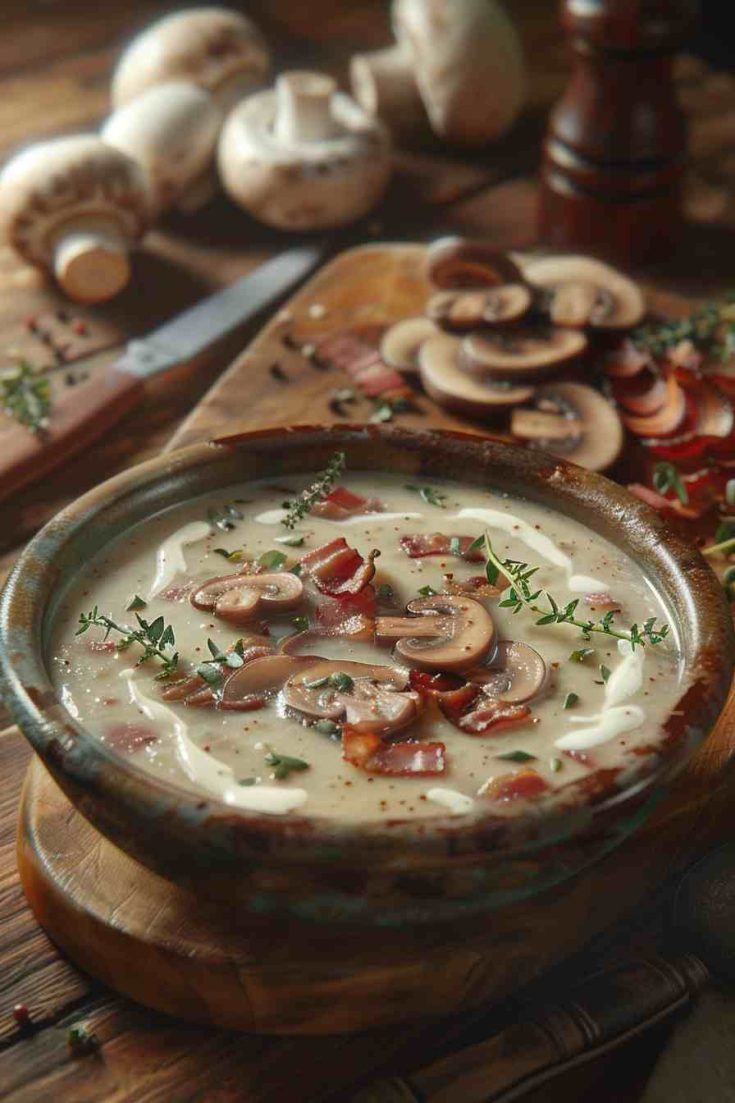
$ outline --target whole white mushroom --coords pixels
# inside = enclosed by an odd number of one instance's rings
[[[65,293],[75,300],[85,302],[104,301],[114,296],[127,284],[130,274],[129,252],[151,223],[152,205],[145,177],[137,163],[95,135],[78,134],[34,144],[11,159],[0,174],[0,228],[7,242],[30,264],[52,271]]]
[[[171,81],[150,87],[139,96],[113,113],[103,126],[101,133],[104,140],[136,161],[145,172],[157,211],[162,212],[175,206],[188,212],[198,209],[213,195],[217,185],[214,163],[215,153],[222,117],[210,94],[195,84],[183,81]]]
[[[224,110],[264,83],[270,66],[270,54],[264,39],[255,24],[241,13],[222,7],[202,7],[172,13],[155,22],[134,39],[120,58],[112,78],[112,102],[115,109],[129,102],[154,85],[173,80],[190,81],[209,91]]]
[[[392,21],[396,44],[381,51],[353,56],[350,71],[353,95],[367,111],[382,118],[390,127],[403,134],[430,127],[435,134],[447,142],[470,146],[482,145],[502,135],[514,122],[522,105],[524,90],[524,69],[521,43],[514,27],[498,0],[393,0]]]
[[[384,125],[371,117],[348,96],[337,91],[333,79],[317,72],[295,71],[280,74],[274,89],[256,93],[235,107],[225,122],[219,141],[219,167],[223,185],[229,196],[260,221],[277,228],[306,230],[336,227],[352,222],[369,211],[382,196],[390,175],[390,141]]]

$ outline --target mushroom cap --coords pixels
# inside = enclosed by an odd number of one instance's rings
[[[539,387],[535,393],[536,410],[514,409],[511,419],[511,431],[516,436],[530,444],[547,450],[579,465],[595,471],[603,471],[612,465],[620,455],[624,441],[623,426],[616,410],[598,391],[584,384],[565,381],[559,381]]]
[[[221,114],[210,94],[195,84],[185,81],[170,81],[148,88],[138,97],[120,108],[109,117],[101,132],[102,138],[110,145],[122,151],[140,164],[146,173],[154,200],[161,211],[175,204],[190,184],[204,173],[213,161],[221,122]]]
[[[243,14],[229,9],[213,6],[174,12],[157,21],[138,35],[122,54],[112,78],[112,104],[117,108],[133,100],[151,86],[174,79],[190,81],[209,91],[224,109],[263,83],[270,67],[270,54],[264,39],[255,24]]]
[[[457,144],[479,145],[498,137],[513,123],[521,107],[524,93],[524,68],[520,40],[512,23],[497,0],[455,0],[394,0],[392,15],[395,34],[400,45],[409,52],[419,90],[432,128],[437,135]]]
[[[534,396],[534,387],[525,383],[494,383],[464,371],[459,362],[460,339],[446,333],[438,333],[422,344],[419,354],[421,381],[428,395],[443,407],[459,414],[482,419],[495,416],[498,412],[518,404],[529,401]]]
[[[446,236],[435,240],[428,246],[425,264],[426,276],[437,288],[448,290],[494,287],[509,283],[522,283],[523,277],[520,269],[512,258],[488,242],[455,236]]]
[[[334,135],[318,140],[283,141],[274,132],[277,102],[275,88],[251,96],[236,106],[227,118],[220,137],[218,159],[223,186],[232,199],[265,224],[279,228],[293,230],[332,228],[348,224],[368,212],[381,197],[387,185],[391,167],[389,135],[383,124],[369,116],[357,103],[344,93],[336,92],[330,101]]]
[[[152,202],[143,171],[133,160],[95,135],[72,135],[35,144],[20,153],[6,164],[0,176],[0,225],[9,244],[32,264],[48,266],[53,259],[55,240],[65,225],[81,220],[112,226],[124,239],[135,241],[146,231],[152,218]]]
[[[548,293],[548,310],[554,325],[585,326],[605,330],[623,330],[635,326],[643,319],[646,309],[644,296],[638,284],[611,266],[592,258],[581,256],[551,256],[527,261],[524,265],[524,275],[530,284]]]

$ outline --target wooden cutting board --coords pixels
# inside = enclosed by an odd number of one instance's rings
[[[506,996],[648,901],[658,886],[714,842],[735,831],[735,782],[729,767],[735,745],[735,703],[732,699],[718,726],[640,831],[604,860],[558,888],[463,926],[422,932],[398,931],[339,936],[295,923],[288,928],[288,955],[284,957],[281,940],[263,936],[262,928],[237,932],[183,891],[155,877],[99,837],[69,805],[38,764],[32,767],[24,792],[19,843],[20,868],[28,899],[48,932],[81,966],[139,1000],[191,1019],[265,1032],[347,1030],[462,1009]],[[429,289],[422,274],[423,247],[412,245],[370,245],[344,253],[331,262],[277,314],[178,430],[172,447],[263,425],[338,421],[331,397],[351,382],[317,355],[321,339],[349,328],[373,343],[383,326],[420,311]],[[439,410],[418,394],[415,411],[401,416],[401,423],[468,429],[468,424]],[[360,397],[342,406],[350,421],[366,420],[375,407]],[[652,292],[651,306],[663,312],[682,311],[686,303]],[[631,993],[631,1020],[635,1022],[635,993]],[[145,967],[129,968],[131,958]]]

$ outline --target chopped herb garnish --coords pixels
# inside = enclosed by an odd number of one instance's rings
[[[368,420],[372,423],[384,423],[393,420],[394,411],[392,405],[386,401],[382,401],[377,404],[373,413]]]
[[[320,678],[306,681],[303,682],[304,687],[308,689],[316,689],[321,688],[327,685],[329,681],[329,676],[327,675]]]
[[[243,559],[244,553],[242,549],[234,549],[229,551],[223,547],[213,548],[213,552],[232,562],[237,562]]]
[[[633,332],[632,338],[637,347],[647,349],[653,356],[660,357],[665,355],[667,350],[681,342],[689,340],[701,352],[712,358],[727,362],[735,351],[735,312],[732,292],[721,302],[710,302],[696,309],[685,318],[640,327]]]
[[[212,507],[207,510],[207,519],[211,526],[222,531],[232,531],[235,527],[235,521],[243,519],[243,514],[233,505],[229,504],[225,504],[221,510]]]
[[[485,532],[484,540],[486,557],[499,572],[503,572],[510,581],[506,597],[499,602],[499,606],[511,609],[514,614],[525,608],[538,615],[535,623],[540,626],[568,624],[580,630],[584,639],[588,640],[594,632],[629,641],[633,650],[636,646],[655,645],[661,643],[669,634],[669,626],[664,623],[658,624],[653,616],[640,625],[634,622],[628,629],[618,629],[614,623],[616,610],[610,610],[598,621],[578,619],[575,614],[580,599],[574,599],[565,605],[560,605],[548,591],[542,589],[532,590],[531,581],[538,569],[525,563],[509,559],[501,560],[494,551],[489,533]],[[545,606],[538,603],[540,599],[546,602]]]
[[[147,602],[138,595],[136,593],[130,600],[126,607],[126,611],[135,611],[147,607]]]
[[[259,566],[266,570],[278,570],[286,562],[287,556],[283,553],[276,550],[269,550],[260,555],[257,561]]]
[[[308,617],[304,615],[298,615],[292,618],[291,623],[296,630],[300,632],[308,630],[310,626],[310,622]]]
[[[290,569],[289,567],[289,572],[297,577],[301,575],[302,571],[302,567],[300,563],[295,563]]]
[[[175,637],[172,627],[166,624],[163,617],[156,618],[153,622],[149,622],[136,613],[137,629],[118,624],[105,615],[100,614],[96,605],[88,614],[80,614],[77,635],[83,634],[92,626],[103,627],[105,631],[105,641],[113,631],[119,633],[121,637],[117,644],[118,650],[124,650],[136,643],[144,649],[138,661],[137,666],[152,658],[158,659],[164,666],[156,678],[166,678],[178,667],[178,652],[166,650],[175,646]]]
[[[611,672],[608,667],[601,663],[599,668],[600,672],[600,680],[596,680],[594,684],[605,685],[609,679]]]
[[[386,602],[392,602],[395,598],[394,592],[391,586],[385,583],[379,583],[376,588],[376,595],[379,601]]]
[[[418,589],[418,594],[422,596],[427,597],[436,595],[439,592],[431,586],[429,584]]]
[[[309,763],[301,759],[269,750],[265,757],[266,763],[274,769],[274,775],[278,780],[282,780],[286,778],[294,771],[302,771],[309,768]]]
[[[220,667],[213,662],[204,662],[196,665],[196,672],[213,688],[219,687],[222,683],[223,677]]]
[[[316,721],[313,725],[314,729],[334,740],[338,740],[341,736],[341,728],[338,724],[331,720],[325,718]]]
[[[340,671],[336,671],[329,675],[328,684],[332,687],[340,691],[346,692],[353,688],[354,682],[350,676],[344,672]]]
[[[418,494],[426,503],[441,508],[445,508],[445,502],[447,495],[433,487],[424,485],[422,486],[411,484],[406,484],[406,488]]]
[[[327,496],[345,468],[346,458],[344,452],[335,452],[331,458],[324,472],[308,487],[303,490],[298,498],[284,503],[284,507],[287,511],[286,515],[281,522],[289,529],[294,529],[300,520],[309,513],[313,507]]]
[[[573,707],[578,703],[579,699],[578,695],[575,692],[571,691],[566,694],[563,704],[563,709],[567,710]]]
[[[581,648],[572,651],[569,656],[569,661],[580,663],[584,663],[588,657],[593,656],[596,651],[592,648]]]
[[[500,753],[493,756],[497,759],[505,761],[509,761],[518,763],[522,763],[534,760],[538,757],[534,755],[521,750],[515,750],[513,751]]]
[[[563,762],[561,758],[557,757],[553,757],[550,761],[550,767],[551,771],[555,773],[561,771],[563,766]]]
[[[303,545],[304,541],[304,536],[302,535],[293,534],[278,537],[274,537],[274,542],[291,547],[299,547]]]
[[[664,494],[669,490],[673,490],[680,502],[684,505],[689,504],[689,496],[687,488],[680,474],[675,465],[669,462],[660,462],[655,465],[653,476],[653,483],[655,488],[659,493]]]
[[[50,383],[47,376],[36,371],[27,360],[21,358],[16,369],[0,374],[0,404],[7,415],[26,427],[33,433],[40,433],[46,426],[51,409]]]
[[[248,787],[255,785],[257,783],[257,779],[253,777],[248,777],[238,781],[239,786]]]
[[[459,538],[453,535],[450,540],[449,549],[451,555],[457,556],[461,556],[461,546]]]
[[[84,1024],[76,1024],[69,1028],[67,1034],[67,1044],[73,1056],[79,1056],[88,1054],[94,1052],[99,1049],[100,1043],[99,1039],[96,1034],[90,1032]]]
[[[411,400],[407,397],[400,394],[395,396],[379,396],[375,401],[375,410],[369,420],[374,423],[388,422],[392,420],[394,414],[409,411],[412,407]]]

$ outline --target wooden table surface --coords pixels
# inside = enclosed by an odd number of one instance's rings
[[[116,997],[63,960],[36,925],[20,891],[14,861],[15,808],[30,751],[13,729],[0,733],[0,1096],[9,1103],[44,1101],[216,1101],[255,1100],[289,1103],[288,1094],[268,1092],[273,1072],[259,1058],[262,1040],[183,1026]],[[523,34],[530,70],[528,107],[507,139],[478,156],[456,156],[440,149],[398,154],[398,175],[383,206],[359,234],[389,240],[427,237],[449,228],[490,238],[505,247],[533,244],[534,175],[546,112],[565,81],[566,55],[552,0],[515,0],[511,8]],[[0,48],[0,158],[27,139],[96,126],[106,112],[111,63],[125,37],[171,5],[154,0],[130,0],[124,5],[99,5],[87,0],[5,0]],[[697,297],[718,294],[731,286],[735,236],[735,77],[710,71],[698,58],[682,57],[677,67],[680,95],[690,121],[690,163],[686,191],[687,228],[674,258],[650,275],[662,286]],[[192,221],[174,219],[152,232],[136,262],[133,283],[117,301],[93,312],[92,327],[102,343],[141,333],[165,316],[241,275],[281,247],[287,239],[261,228],[220,199]],[[222,361],[198,373],[182,372],[152,385],[142,408],[95,448],[0,508],[0,571],[10,567],[20,547],[53,512],[100,480],[158,452],[225,365]],[[381,46],[387,39],[386,5],[375,0],[251,0],[248,7],[273,44],[279,65],[320,66],[344,76],[346,59],[358,48]],[[563,1084],[528,1097],[536,1103],[593,1097],[600,1103],[633,1103],[639,1096],[666,1035],[658,1032]],[[344,1083],[372,1068],[407,1066],[426,1058],[420,1030],[414,1040],[396,1055],[384,1034],[315,1044],[306,1038],[294,1041],[289,1057],[293,1070],[328,1053]],[[59,298],[7,250],[0,248],[0,330],[21,337],[29,287],[37,290],[39,308],[58,306]],[[79,1020],[88,1023],[104,1043],[98,1056],[73,1060],[66,1049],[66,1028]],[[40,1027],[30,1039],[18,1036],[10,1013],[17,1002],[26,1003]]]

